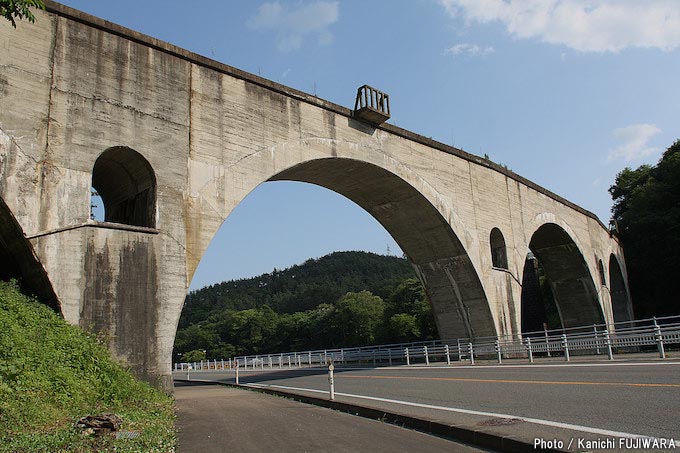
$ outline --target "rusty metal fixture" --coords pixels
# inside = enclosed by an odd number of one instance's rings
[[[364,85],[358,88],[355,102],[354,113],[355,117],[363,121],[376,125],[382,124],[390,118],[390,114],[389,95],[368,85]]]

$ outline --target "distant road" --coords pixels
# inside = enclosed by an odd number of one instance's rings
[[[489,415],[508,415],[548,422],[543,424],[523,423],[520,429],[525,432],[549,433],[552,426],[567,424],[593,429],[608,432],[637,434],[654,437],[680,439],[680,361],[660,362],[610,362],[587,364],[512,365],[432,367],[405,367],[366,369],[336,369],[335,378],[337,399],[433,419],[457,423],[481,412]],[[304,388],[313,391],[328,391],[327,375],[323,369],[241,373],[240,383],[284,387],[293,392],[305,393]],[[192,372],[192,378],[233,382],[233,372]],[[177,373],[175,377],[185,377],[185,373]],[[323,393],[311,392],[323,398]]]

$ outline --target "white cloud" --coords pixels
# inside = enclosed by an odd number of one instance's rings
[[[612,134],[621,143],[618,147],[610,151],[607,158],[608,163],[614,160],[622,159],[626,162],[635,161],[654,154],[661,150],[657,147],[648,146],[649,139],[661,132],[659,128],[652,124],[634,124],[623,128],[615,129]]]
[[[319,44],[324,45],[333,41],[333,35],[327,28],[337,21],[339,16],[339,1],[317,1],[305,4],[301,4],[296,7],[283,6],[277,1],[262,4],[258,9],[258,13],[247,21],[247,27],[256,30],[267,30],[277,32],[277,47],[283,52],[299,49],[307,36],[315,35]]]
[[[477,45],[466,43],[461,43],[453,46],[445,50],[444,54],[450,54],[454,56],[465,54],[472,56],[481,56],[489,54],[495,52],[495,50],[492,46],[481,47]]]
[[[512,37],[523,39],[534,38],[547,43],[561,45],[581,52],[618,52],[629,47],[656,48],[668,51],[680,47],[680,1],[676,0],[438,0],[452,17],[461,17],[468,23],[482,23],[501,22]]]

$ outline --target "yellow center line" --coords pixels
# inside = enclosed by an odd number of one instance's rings
[[[526,380],[498,379],[449,378],[447,377],[420,377],[398,376],[379,376],[357,375],[343,375],[342,378],[361,379],[391,379],[414,380],[437,381],[472,382],[491,383],[535,384],[554,385],[587,385],[637,387],[657,387],[680,388],[680,384],[646,383],[601,382],[579,381],[548,381]]]

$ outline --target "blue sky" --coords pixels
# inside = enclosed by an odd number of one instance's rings
[[[621,168],[656,162],[663,151],[680,137],[680,92],[677,81],[680,71],[680,0],[459,0],[234,1],[197,4],[183,0],[94,2],[90,0],[63,0],[65,4],[214,59],[351,108],[357,87],[367,83],[390,94],[392,123],[475,154],[484,155],[593,212],[607,224],[611,202],[607,190]],[[192,289],[224,279],[252,276],[337,250],[367,250],[400,255],[399,247],[369,215],[342,197],[327,190],[300,183],[275,182],[262,185],[237,207],[211,244],[192,283]]]

